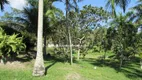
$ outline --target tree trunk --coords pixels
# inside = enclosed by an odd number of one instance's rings
[[[119,68],[123,67],[122,66],[124,57],[123,54],[121,54],[120,59],[120,64]]]
[[[106,57],[106,49],[104,52],[104,61]]]
[[[68,24],[69,24],[68,21],[68,11],[69,7],[66,3],[66,22],[67,20],[66,25],[68,33],[69,46],[70,52],[70,63],[72,66],[73,60],[72,57],[73,59],[72,54],[72,43],[71,39],[70,28]]]
[[[3,56],[4,55],[0,56],[0,63],[2,64],[6,64],[8,59],[7,55]]]
[[[43,0],[39,0],[39,4],[38,15],[38,31],[37,44],[37,54],[34,66],[33,72],[33,76],[43,76],[45,74],[45,70],[43,58],[43,38],[42,40],[43,34]]]
[[[72,66],[73,61],[72,50],[72,44],[71,39],[70,28],[68,28],[69,40],[70,53],[70,59],[71,59],[70,63]]]
[[[0,63],[3,64],[4,64],[4,60],[2,59],[0,59]]]
[[[104,61],[101,63],[105,64],[106,54],[106,49],[104,52],[103,59],[102,61]]]
[[[82,41],[85,37],[84,35],[82,38],[78,38],[79,40],[78,53],[77,59],[78,61],[80,57],[80,53]]]
[[[46,39],[47,37],[45,33],[44,35],[44,42],[43,53],[44,59],[46,56],[46,52],[47,54],[46,49],[46,45],[47,47],[46,43]]]
[[[78,47],[78,51],[77,55],[78,54],[77,58],[78,62],[80,58],[80,54],[81,44],[81,39]]]
[[[78,53],[77,60],[81,59],[80,58],[80,48],[78,49]],[[80,47],[80,45],[78,46]]]
[[[140,61],[140,67],[142,70],[142,58]]]

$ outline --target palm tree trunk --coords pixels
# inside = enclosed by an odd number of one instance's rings
[[[39,4],[38,17],[38,31],[37,44],[37,54],[34,66],[33,72],[33,76],[43,76],[45,74],[45,70],[43,58],[43,38],[42,40],[43,34],[43,0],[39,0]]]

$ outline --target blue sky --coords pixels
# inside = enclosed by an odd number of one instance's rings
[[[81,8],[85,5],[90,5],[91,4],[93,6],[101,7],[105,7],[105,4],[107,0],[85,0],[79,3],[78,4],[80,9],[83,9]],[[12,0],[8,0],[12,3],[9,5],[5,5],[5,11],[3,12],[0,11],[0,15],[1,17],[4,13],[4,12],[8,11],[8,12],[12,9],[9,7],[13,7],[18,9],[22,9],[23,6],[26,6],[26,4],[25,0],[20,0],[17,1],[13,3],[13,1]],[[59,8],[64,11],[65,11],[65,7],[63,3],[59,2],[55,2],[53,5],[57,7],[58,8]],[[127,10],[128,12],[128,8],[132,7],[132,6],[136,5],[136,1],[138,0],[131,0],[131,2],[127,8]],[[117,8],[117,11],[121,12],[123,11],[119,8]],[[19,2],[21,1],[21,3]]]
[[[78,4],[81,10],[83,6],[86,5],[90,5],[91,3],[92,6],[103,7],[105,8],[105,3],[106,5],[107,0],[83,0],[82,2],[78,3]],[[58,8],[63,9],[61,10],[65,11],[65,7],[63,3],[57,2],[55,2],[54,5]],[[128,5],[127,10],[128,12],[128,8],[129,8],[136,5],[137,1],[136,3],[137,0],[131,0],[131,3]],[[119,8],[117,8],[117,11],[121,12],[123,11]]]

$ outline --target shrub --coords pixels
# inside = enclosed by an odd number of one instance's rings
[[[16,57],[17,54],[19,54],[19,52],[24,50],[26,47],[24,43],[22,42],[23,38],[22,37],[18,37],[18,34],[8,35],[6,35],[6,34],[2,28],[0,28],[0,56],[1,54],[3,59],[4,58],[11,57],[11,59]]]

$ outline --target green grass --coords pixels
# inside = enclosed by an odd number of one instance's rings
[[[69,64],[69,63],[54,61],[56,60],[49,60],[45,61],[45,67],[47,67],[47,73],[45,76],[41,77],[33,77],[32,75],[33,61],[25,63],[22,63],[27,67],[23,68],[18,68],[18,65],[17,68],[5,67],[0,67],[0,80],[142,80],[142,71],[139,67],[139,64],[137,63],[128,63],[123,66],[121,70],[118,69],[118,65],[117,61],[110,60],[106,60],[106,61],[103,65],[102,62],[99,60],[98,60],[96,56],[98,56],[99,58],[100,53],[95,53],[93,54],[88,54],[85,59],[81,59],[81,60],[77,62],[77,61],[72,65]],[[93,68],[96,67],[96,69]]]

